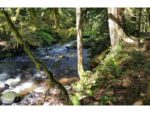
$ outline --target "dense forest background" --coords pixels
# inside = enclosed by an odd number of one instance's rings
[[[1,7],[0,12],[0,93],[1,99],[0,104],[5,105],[63,105],[61,104],[73,105],[146,105],[150,103],[150,77],[149,79],[150,71],[150,8],[70,8],[8,8],[2,9]]]

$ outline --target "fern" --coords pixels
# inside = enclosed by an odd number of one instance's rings
[[[37,31],[37,35],[41,37],[45,43],[49,45],[52,44],[53,40],[54,41],[56,40],[48,33],[43,31],[39,31],[38,33]]]

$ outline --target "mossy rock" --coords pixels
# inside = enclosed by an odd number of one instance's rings
[[[13,91],[8,91],[10,92],[6,92],[0,97],[2,98],[0,98],[2,103],[6,105],[9,105],[13,103],[18,102],[20,101],[20,97],[18,93],[17,95],[17,93]]]

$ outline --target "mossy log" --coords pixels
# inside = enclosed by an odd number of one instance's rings
[[[36,67],[38,70],[43,69],[46,74],[47,75],[49,80],[50,88],[52,88],[56,87],[60,89],[62,93],[60,93],[64,96],[66,103],[64,104],[69,105],[70,103],[69,95],[68,93],[61,83],[60,83],[53,77],[53,73],[49,70],[48,69],[47,67],[42,61],[35,57],[33,53],[30,49],[28,43],[26,43],[23,39],[21,35],[14,25],[7,12],[3,10],[1,11],[5,17],[9,27],[11,31],[14,35],[14,38],[15,36],[17,42],[24,48],[24,50],[32,61],[35,63]]]

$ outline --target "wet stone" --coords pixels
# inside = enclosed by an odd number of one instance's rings
[[[10,87],[14,87],[18,85],[20,83],[21,79],[21,77],[19,76],[15,78],[11,78],[5,81],[5,84],[9,85]]]
[[[9,89],[9,85],[3,83],[2,85],[1,83],[0,89],[0,93],[1,93],[7,89]]]
[[[71,86],[67,85],[68,86],[64,86],[67,91],[69,91],[73,88]]]
[[[1,96],[1,100],[2,104],[9,105],[13,103],[18,102],[20,101],[20,97],[17,93],[13,91],[8,91],[10,92],[6,92]]]
[[[26,96],[24,98],[20,103],[17,104],[21,105],[42,105],[44,103],[44,99],[45,95],[43,93],[37,92],[31,92],[33,93],[29,94]]]

